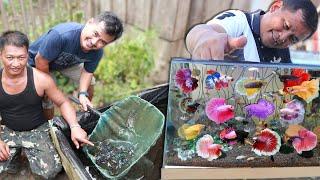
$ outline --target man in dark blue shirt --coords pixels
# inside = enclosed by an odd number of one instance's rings
[[[44,72],[48,73],[54,71],[59,71],[63,74],[79,84],[79,99],[84,110],[87,110],[87,105],[92,106],[90,101],[93,95],[93,89],[94,79],[93,74],[98,65],[103,55],[103,48],[120,37],[123,31],[123,26],[121,21],[115,14],[108,12],[103,12],[103,13],[94,18],[92,18],[84,25],[76,23],[62,23],[52,28],[38,39],[32,43],[29,49],[29,57],[28,64]],[[53,107],[47,104],[47,109],[52,109],[48,116],[49,120],[53,115]]]

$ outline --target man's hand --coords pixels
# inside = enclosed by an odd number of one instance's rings
[[[71,127],[71,139],[75,145],[78,150],[80,146],[80,145],[87,144],[93,146],[94,146],[94,144],[88,140],[87,133],[79,126],[74,126],[76,127]]]
[[[1,140],[0,141],[0,161],[5,161],[9,159],[10,153],[9,147],[6,143]]]
[[[215,24],[199,24],[192,28],[188,33],[186,37],[186,46],[193,59],[212,60],[210,59],[219,60],[223,60],[226,54],[231,54],[234,50],[242,48],[246,45],[247,41],[246,37],[242,36],[235,38],[228,36],[225,30],[222,26]]]
[[[87,111],[87,106],[93,107],[93,106],[89,99],[84,95],[80,95],[79,98],[79,100],[81,104],[83,110],[86,111]]]
[[[246,37],[242,36],[236,38],[232,38],[230,37],[225,33],[217,33],[213,36],[208,32],[203,34],[202,34],[195,46],[195,47],[192,53],[192,59],[196,59],[209,60],[211,59],[216,60],[223,60],[225,55],[231,53],[237,49],[241,49],[242,48],[246,45],[247,41]]]

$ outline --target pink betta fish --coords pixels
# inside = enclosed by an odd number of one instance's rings
[[[225,99],[223,98],[213,98],[207,103],[206,107],[205,112],[206,110],[206,114],[210,120],[214,121],[216,124],[220,124],[225,122],[233,118],[235,114],[234,113],[234,107],[231,105],[229,105],[225,104]]]
[[[198,81],[197,79],[192,77],[191,75],[192,73],[190,69],[186,68],[181,68],[183,69],[180,69],[176,72],[175,79],[177,86],[185,93],[190,93],[198,87]]]
[[[257,103],[255,104],[251,104],[246,106],[245,109],[246,112],[248,117],[252,117],[252,116],[256,117],[260,119],[265,119],[267,118],[275,112],[275,105],[271,102],[268,101],[264,99],[259,99]]]
[[[297,152],[299,154],[300,154],[304,151],[309,151],[315,148],[317,144],[317,135],[312,132],[313,131],[309,131],[306,129],[300,129],[298,133],[298,137],[294,137],[292,143],[292,144],[294,148]]]
[[[221,131],[219,135],[220,139],[226,142],[230,145],[232,145],[236,144],[237,140],[237,135],[235,129],[232,127],[227,127],[225,128]]]
[[[205,135],[199,139],[198,140],[196,144],[196,149],[197,155],[208,160],[209,161],[213,161],[211,160],[218,159],[222,154],[222,145],[218,144],[214,144],[214,141],[211,135],[207,134]]]

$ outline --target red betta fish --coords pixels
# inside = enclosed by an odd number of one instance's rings
[[[184,69],[180,69],[176,72],[175,79],[177,85],[183,92],[187,94],[190,93],[198,87],[198,81],[197,79],[192,77],[191,74],[192,74],[191,70],[187,68],[182,68]]]
[[[293,68],[291,72],[291,75],[298,77],[295,79],[286,79],[283,81],[284,85],[283,91],[286,92],[288,92],[287,87],[298,86],[302,84],[302,82],[307,81],[309,81],[311,77],[312,76],[303,69],[297,68]]]

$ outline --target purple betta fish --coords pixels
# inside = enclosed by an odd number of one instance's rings
[[[253,116],[264,120],[274,113],[275,109],[275,105],[271,102],[268,101],[264,99],[259,99],[257,103],[255,104],[251,104],[246,106],[245,109],[246,112],[248,117],[252,117]]]

